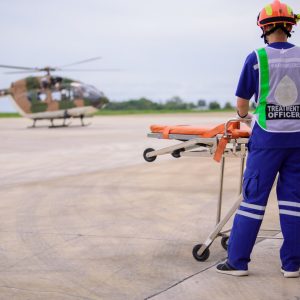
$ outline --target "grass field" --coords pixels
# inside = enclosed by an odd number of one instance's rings
[[[7,113],[1,112],[0,114],[0,118],[12,118],[21,117],[21,115],[17,113]]]

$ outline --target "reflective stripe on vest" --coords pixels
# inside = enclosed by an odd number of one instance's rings
[[[258,121],[261,127],[265,129],[266,129],[266,111],[267,97],[269,93],[269,67],[267,54],[265,48],[262,48],[257,50],[258,59],[260,76],[259,77],[260,82],[259,87],[259,104],[256,109],[255,114],[259,115],[258,116]]]
[[[255,112],[257,122],[264,130],[272,132],[300,132],[300,47],[294,47],[287,49],[277,49],[269,47],[256,50],[259,69],[259,86],[258,105]]]

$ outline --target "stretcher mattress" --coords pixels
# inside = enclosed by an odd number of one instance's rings
[[[152,133],[161,133],[165,139],[168,139],[170,134],[194,135],[204,138],[209,138],[214,137],[219,134],[225,134],[225,126],[226,125],[222,124],[215,127],[205,127],[185,125],[168,126],[164,125],[150,125],[150,129]],[[240,126],[240,123],[234,122],[229,125],[227,131],[228,135],[232,138],[247,138],[250,136],[251,132],[250,128],[245,125]]]
[[[170,135],[177,135],[196,136],[200,138],[211,138],[218,137],[218,142],[217,147],[214,154],[214,159],[218,162],[220,161],[225,150],[228,142],[233,139],[245,138],[249,138],[251,131],[249,127],[244,124],[238,121],[234,121],[227,124],[221,124],[214,127],[203,127],[184,125],[171,126],[161,125],[151,125],[150,128],[152,133],[161,134],[163,139],[171,139]]]

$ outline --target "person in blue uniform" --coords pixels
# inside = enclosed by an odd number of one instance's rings
[[[246,59],[237,88],[237,113],[240,119],[252,118],[252,133],[249,140],[247,162],[243,180],[243,200],[235,216],[228,246],[228,257],[226,262],[217,265],[217,272],[237,276],[243,276],[248,275],[248,264],[264,215],[269,195],[277,176],[278,180],[276,185],[282,234],[284,239],[280,250],[281,266],[281,271],[286,278],[299,277],[300,259],[300,48],[288,42],[293,27],[299,19],[299,15],[295,15],[289,6],[276,0],[271,4],[265,6],[259,14],[257,22],[263,32],[263,37],[267,46],[251,53]],[[249,101],[255,94],[256,108],[254,115],[249,113]]]

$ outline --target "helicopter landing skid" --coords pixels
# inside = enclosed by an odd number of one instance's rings
[[[33,123],[32,126],[28,126],[27,128],[40,128],[44,127],[51,128],[58,128],[69,127],[71,124],[71,122],[66,123],[64,119],[64,121],[63,124],[57,125],[54,124],[53,120],[49,120],[51,121],[51,125],[47,126],[47,125],[36,126],[36,123],[37,119],[36,119],[32,121],[34,122]]]
[[[47,127],[50,128],[55,128],[68,127],[71,123],[72,122],[66,123],[66,118],[63,119],[63,124],[59,125],[54,125],[54,119],[50,119],[51,125]]]
[[[56,125],[53,124],[53,125],[48,126],[48,128],[59,128],[70,127],[68,126],[72,123],[70,122],[66,124]]]
[[[54,124],[54,120],[59,119],[61,118],[57,118],[49,119],[49,120],[51,123],[51,125],[47,126],[36,126],[36,122],[39,120],[43,120],[41,119],[33,119],[33,123],[32,126],[28,126],[28,128],[39,128],[43,127],[54,128],[61,128],[68,127],[71,125],[73,117],[66,117],[68,118],[63,118],[63,123],[58,125]],[[81,124],[71,126],[73,127],[75,126],[86,127],[92,124],[91,122],[87,123],[84,123],[84,116],[80,116],[79,119],[80,117]],[[67,120],[70,119],[70,120],[68,123]]]

